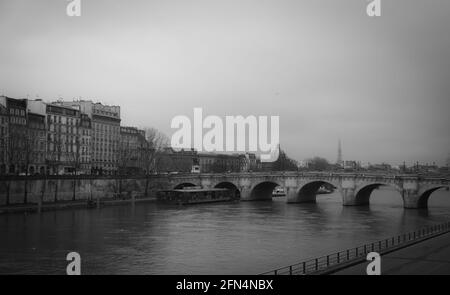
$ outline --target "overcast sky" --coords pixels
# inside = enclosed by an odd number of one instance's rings
[[[371,162],[410,163],[414,161],[443,163],[450,151],[450,0],[382,0],[381,17],[371,18],[366,15],[367,0],[254,0],[178,0],[145,1],[105,0],[82,0],[82,14],[79,18],[66,16],[66,0],[0,0],[0,94],[18,98],[38,96],[45,100],[83,98],[121,106],[123,125],[153,126],[171,136],[170,121],[176,115],[192,115],[193,107],[202,107],[205,115],[280,115],[280,146],[298,161],[318,154],[334,162],[337,156],[337,142],[341,137],[344,159]]]

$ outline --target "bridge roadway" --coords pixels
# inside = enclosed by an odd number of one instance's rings
[[[407,174],[403,175],[356,173],[306,172],[251,172],[245,173],[197,174],[174,174],[153,176],[168,178],[167,188],[180,188],[188,186],[200,186],[204,188],[222,187],[232,189],[243,201],[262,200],[271,200],[273,189],[278,186],[285,187],[287,203],[315,202],[318,189],[325,184],[332,184],[341,195],[343,205],[348,206],[369,204],[370,195],[373,191],[381,186],[389,186],[398,191],[403,200],[404,208],[426,208],[430,194],[439,189],[449,189],[450,183],[449,178],[427,177],[419,175]]]

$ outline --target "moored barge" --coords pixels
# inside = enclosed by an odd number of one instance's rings
[[[204,189],[200,188],[188,188],[184,189],[180,189],[164,190],[158,191],[157,196],[157,201],[162,203],[182,205],[196,204],[216,202],[222,202],[231,201],[235,200],[232,193],[229,189],[221,188]]]

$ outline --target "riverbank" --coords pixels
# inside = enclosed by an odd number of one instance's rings
[[[447,233],[416,243],[381,256],[381,275],[450,275],[450,233]],[[336,275],[365,275],[368,261],[341,270],[334,273]]]
[[[43,203],[40,209],[39,204],[35,203],[31,204],[16,204],[5,206],[7,205],[0,206],[0,214],[25,213],[35,213],[39,212],[59,210],[81,208],[100,208],[104,206],[111,206],[135,203],[146,202],[153,202],[157,200],[153,196],[148,198],[123,199],[112,198],[106,199],[102,199],[98,202],[95,200],[90,201],[86,200],[65,201],[61,201],[49,203]]]
[[[446,222],[440,224],[429,226],[388,238],[353,248],[319,257],[276,269],[268,272],[262,273],[264,275],[321,275],[334,274],[342,270],[348,269],[356,265],[361,265],[368,261],[366,259],[368,253],[375,252],[383,256],[390,253],[442,235],[450,233],[450,222]],[[358,274],[365,274],[365,269],[364,272]]]

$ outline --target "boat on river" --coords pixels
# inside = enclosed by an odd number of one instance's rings
[[[317,190],[317,194],[329,194],[334,192],[334,189],[322,186]]]
[[[286,194],[284,189],[280,187],[279,187],[275,189],[272,194],[273,197],[278,197],[285,196]]]
[[[206,203],[217,202],[221,202],[232,201],[236,200],[231,190],[224,188],[214,188],[210,189],[196,188],[185,188],[183,189],[162,190],[157,192],[157,201],[163,203],[170,204],[185,205]]]

